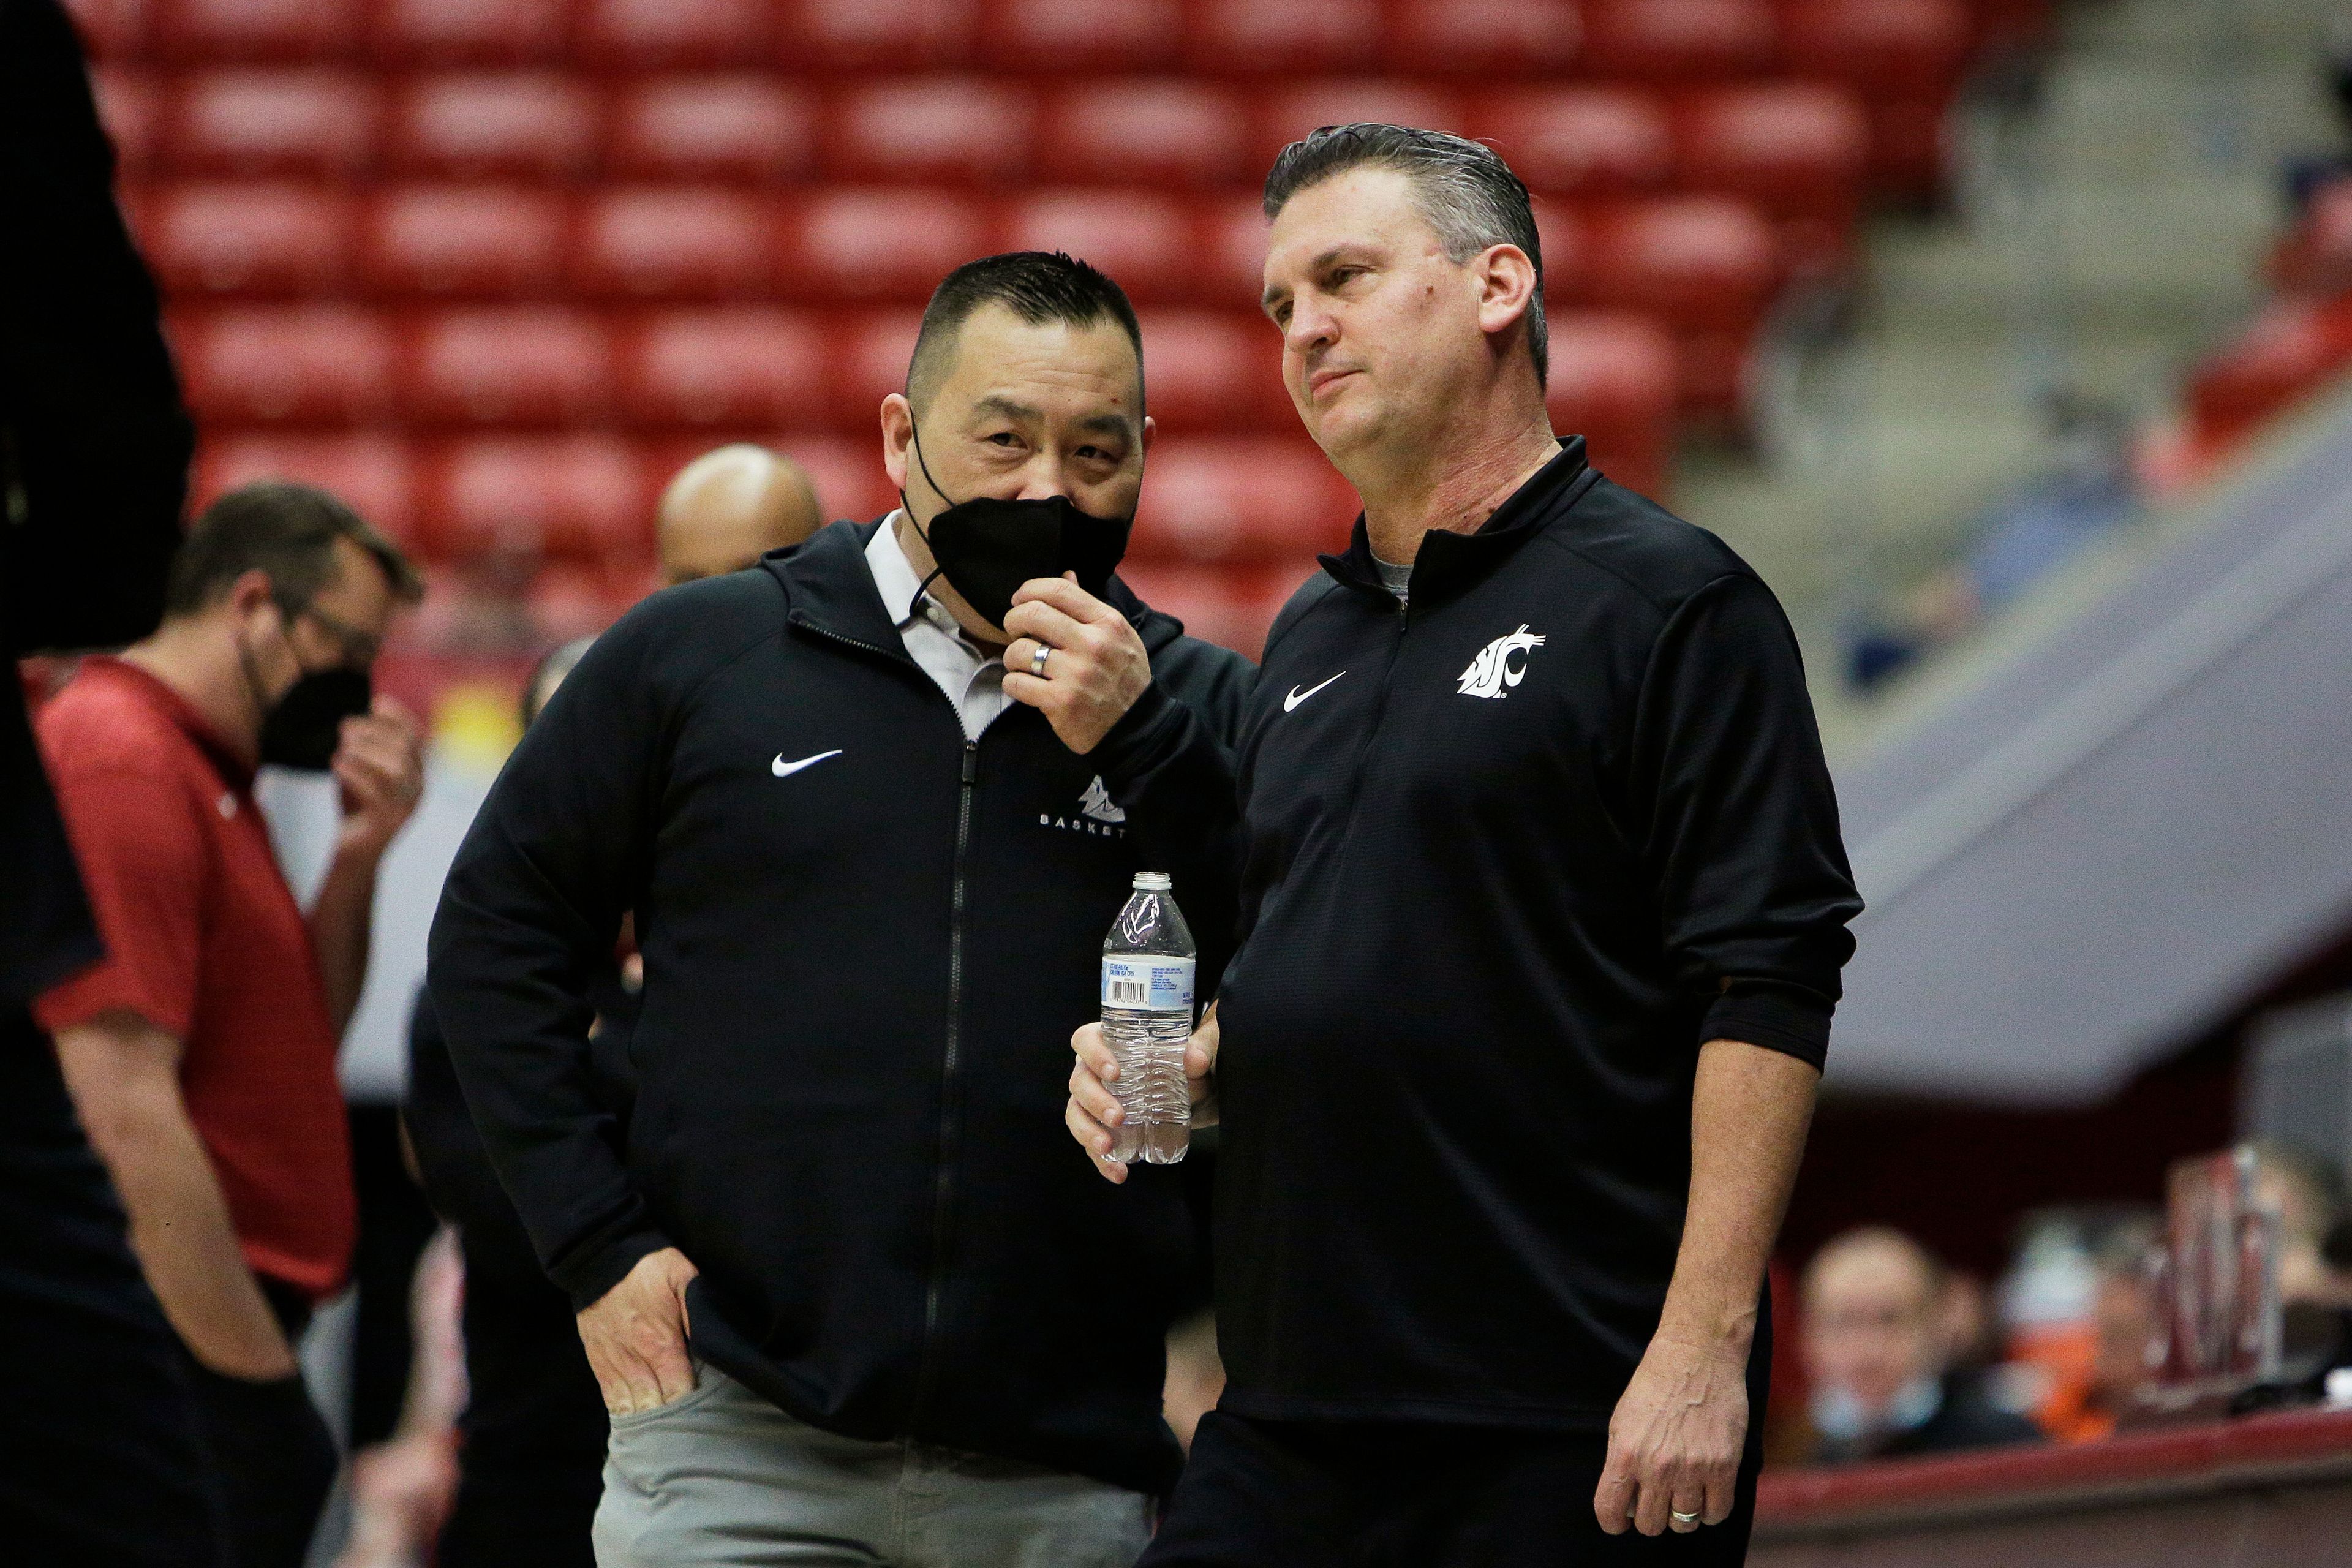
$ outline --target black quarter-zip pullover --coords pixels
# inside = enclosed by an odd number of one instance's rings
[[[1166,1321],[1197,1261],[1177,1172],[1145,1171],[1123,1191],[1102,1182],[1061,1131],[1072,1030],[1097,1014],[1100,943],[1139,868],[1169,870],[1187,910],[1228,931],[1238,859],[1229,746],[1254,672],[1241,657],[1188,637],[1114,581],[1106,597],[1135,625],[1151,658],[1154,684],[1092,754],[1072,754],[1036,710],[1015,703],[969,742],[956,707],[908,653],[862,553],[875,525],[836,524],[756,569],[656,595],[596,642],[522,740],[458,853],[431,934],[430,995],[482,1139],[551,1276],[585,1307],[655,1248],[676,1244],[701,1271],[688,1294],[695,1352],[806,1422],[855,1437],[913,1437],[1164,1492],[1180,1458],[1160,1413]],[[632,910],[646,973],[630,1051],[637,1095],[624,1135],[597,1090],[588,1048],[589,984]]]
[[[1691,1092],[1698,1047],[1725,1037],[1822,1062],[1855,897],[1793,637],[1771,594],[1727,546],[1588,468],[1577,437],[1474,533],[1426,535],[1402,606],[1381,581],[1364,531],[1292,601],[1271,632],[1244,740],[1241,780],[1249,847],[1242,896],[1244,936],[1221,990],[1223,1138],[1216,1210],[1220,1340],[1230,1375],[1224,1407],[1262,1419],[1408,1419],[1600,1429],[1656,1328],[1675,1259],[1689,1184]]]

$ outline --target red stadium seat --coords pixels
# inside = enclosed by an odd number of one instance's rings
[[[966,65],[970,61],[977,22],[978,0],[862,0],[848,5],[838,0],[787,0],[782,8],[781,57],[787,68],[868,70]]]
[[[1358,509],[1352,491],[1305,437],[1202,438],[1163,443],[1154,450],[1137,525],[1137,554],[1143,559],[1179,559],[1208,563],[1302,558],[1311,552],[1345,547],[1350,518]]]
[[[1432,87],[1391,79],[1368,79],[1318,82],[1270,93],[1260,100],[1254,120],[1254,163],[1265,168],[1285,145],[1320,127],[1340,123],[1383,122],[1459,132],[1465,129],[1462,106],[1451,92]]]
[[[978,206],[966,197],[920,191],[853,189],[817,193],[803,203],[787,226],[793,240],[783,247],[798,267],[800,286],[816,298],[858,300],[924,300],[950,269],[986,252],[987,231]]]
[[[1666,183],[1674,170],[1674,143],[1667,116],[1659,100],[1650,92],[1619,86],[1523,89],[1483,95],[1475,102],[1476,133],[1490,142],[1533,190],[1585,195],[1627,194],[1657,188]]]
[[[1748,329],[1762,316],[1781,279],[1773,232],[1751,206],[1728,198],[1694,195],[1616,204],[1593,210],[1586,221],[1586,293],[1600,305],[1656,314],[1678,328]]]
[[[1319,570],[1311,559],[1306,557],[1286,565],[1223,569],[1150,560],[1122,563],[1118,574],[1150,607],[1176,616],[1188,635],[1243,653],[1254,660],[1260,657],[1271,622],[1310,570]]]
[[[426,318],[416,329],[403,403],[411,416],[425,422],[497,425],[553,424],[596,417],[608,411],[614,360],[606,331],[595,317],[575,310],[547,306],[456,310]]]
[[[1591,460],[1620,483],[1656,499],[1664,496],[1670,470],[1676,397],[1676,360],[1673,339],[1653,321],[1640,316],[1564,311],[1549,318],[1549,373],[1546,398],[1555,429],[1586,436]]]
[[[1784,14],[1785,58],[1791,74],[1847,84],[1867,104],[1872,124],[1872,174],[1881,188],[1912,196],[1930,195],[1940,184],[1944,164],[1943,129],[1950,100],[1967,65],[1973,36],[1969,17],[1958,0],[1796,0]]]
[[[66,0],[66,6],[90,59],[100,62],[120,62],[144,58],[151,43],[152,0]]]
[[[1513,77],[1555,78],[1580,53],[1582,27],[1577,0],[1392,0],[1388,15],[1385,39],[1389,67],[1400,74],[1416,75],[1433,72],[1472,74],[1485,80]]]
[[[552,72],[457,73],[419,79],[394,100],[389,131],[388,159],[399,172],[433,176],[477,177],[490,175],[568,179],[583,174],[594,164],[599,136],[599,107],[594,94],[579,81]]]
[[[589,199],[581,216],[575,272],[582,286],[592,291],[636,298],[757,297],[772,292],[777,283],[781,233],[774,206],[762,197],[714,188],[648,186],[604,191]]]
[[[162,96],[151,73],[139,67],[99,65],[90,69],[91,85],[100,121],[115,151],[119,174],[134,178],[145,174],[155,160],[162,114]]]
[[[1241,310],[1258,310],[1263,289],[1263,271],[1267,251],[1268,227],[1258,195],[1235,194],[1204,202],[1198,225],[1201,297],[1204,302]]]
[[[1739,79],[1768,75],[1773,66],[1778,37],[1777,20],[1767,0],[1591,0],[1586,8],[1582,68],[1600,77],[1671,82]]]
[[[740,307],[721,310],[670,312],[650,317],[625,335],[621,393],[625,413],[647,425],[787,426],[822,419],[828,406],[824,334],[807,317],[790,311]]]
[[[1244,116],[1231,90],[1181,79],[1058,84],[1044,108],[1038,163],[1045,174],[1062,180],[1214,185],[1247,177],[1251,172]]]
[[[2352,299],[2318,305],[2298,300],[2274,301],[2241,335],[2205,361],[2197,370],[2189,385],[2189,404],[2199,436],[2210,446],[2234,443],[2352,365]]]
[[[349,424],[378,417],[389,410],[396,347],[392,331],[373,314],[337,305],[243,307],[207,313],[180,325],[173,334],[175,357],[184,379],[192,410],[206,425],[267,423]]]
[[[1573,297],[1584,292],[1591,264],[1584,207],[1539,195],[1532,199],[1532,215],[1537,225],[1547,299],[1555,296]]]
[[[1028,167],[1037,111],[1033,92],[1020,84],[978,78],[956,77],[884,80],[842,88],[830,115],[831,161],[835,170],[865,177],[1002,181],[1019,175]]]
[[[190,184],[169,188],[156,195],[140,229],[142,247],[169,294],[241,293],[320,293],[341,287],[349,278],[356,230],[352,198],[332,190],[280,184]]]
[[[633,83],[616,95],[608,159],[614,173],[629,178],[779,180],[806,172],[815,160],[815,108],[806,93],[756,74],[655,78]]]
[[[221,437],[208,435],[200,445],[192,477],[191,503],[199,510],[227,490],[247,483],[272,479],[299,481],[328,491],[356,510],[366,521],[405,548],[414,542],[415,465],[406,446],[394,437],[379,432],[322,434],[237,433]]]
[[[1180,0],[1121,0],[1114,5],[1099,0],[984,0],[980,36],[984,58],[1000,68],[1016,70],[1049,69],[1055,72],[1150,68],[1171,63],[1182,32]]]
[[[869,426],[859,436],[795,432],[771,438],[764,443],[793,459],[806,470],[826,519],[872,520],[899,506],[882,462],[878,427]]]
[[[392,295],[493,297],[551,292],[561,287],[570,247],[566,203],[553,193],[500,186],[460,185],[395,188],[373,200],[364,223],[360,260],[362,279],[375,292]]]
[[[370,0],[372,43],[378,58],[396,64],[515,66],[557,62],[563,58],[571,41],[570,0]]]
[[[752,67],[772,61],[775,45],[772,7],[765,0],[585,0],[579,21],[581,50],[591,62],[608,70],[635,71],[681,67]]]
[[[625,558],[611,560],[548,562],[534,573],[522,596],[536,637],[547,645],[556,645],[602,634],[654,585],[640,559]]]
[[[1377,64],[1382,38],[1380,0],[1192,0],[1186,27],[1186,59],[1192,69],[1213,73],[1290,76],[1360,70]]]
[[[1278,428],[1295,419],[1280,372],[1281,340],[1277,331],[1263,316],[1234,311],[1158,310],[1140,312],[1148,411],[1158,423],[1171,428],[1206,428],[1242,432],[1271,426]]]
[[[1710,89],[1692,96],[1677,115],[1679,184],[1685,189],[1743,196],[1780,222],[1793,270],[1812,275],[1833,269],[1845,262],[1869,161],[1870,130],[1866,116],[1850,95],[1832,88],[1797,82]]]
[[[346,70],[310,68],[241,68],[193,74],[185,78],[168,126],[169,161],[182,170],[237,174],[300,174],[330,179],[355,177],[373,163],[382,111],[381,94],[373,82]]]
[[[444,556],[459,560],[496,551],[633,562],[650,552],[651,501],[641,456],[631,444],[608,437],[581,434],[541,437],[482,437],[455,443],[430,464],[424,493],[428,542]]]
[[[358,47],[362,8],[358,0],[161,0],[156,8],[153,39],[157,52],[166,58],[209,63],[248,60],[322,61],[351,57]]]
[[[1011,201],[995,243],[1006,249],[1061,250],[1088,262],[1112,277],[1137,300],[1162,300],[1188,296],[1195,290],[1198,276],[1190,208],[1178,200],[1145,191],[1045,191]]]
[[[878,411],[883,396],[905,391],[908,366],[919,328],[920,309],[911,308],[873,312],[849,319],[833,329],[826,356],[832,377],[829,407],[835,424],[845,431],[874,434],[878,442]]]

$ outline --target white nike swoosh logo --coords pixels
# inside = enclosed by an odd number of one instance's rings
[[[1294,686],[1286,698],[1284,707],[1286,713],[1293,710],[1309,698],[1343,676],[1347,672],[1343,670],[1303,692]]]
[[[772,772],[776,778],[784,778],[830,758],[843,754],[839,748],[793,762],[787,763],[780,752],[772,763]]]

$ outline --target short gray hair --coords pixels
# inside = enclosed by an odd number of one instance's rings
[[[1379,123],[1354,123],[1322,127],[1283,148],[1264,184],[1263,211],[1270,222],[1297,193],[1358,167],[1391,168],[1409,176],[1423,216],[1436,232],[1446,257],[1458,264],[1493,245],[1510,244],[1525,251],[1535,267],[1536,285],[1526,317],[1528,349],[1539,386],[1548,381],[1548,332],[1543,302],[1543,258],[1528,188],[1496,152],[1479,142],[1442,132]]]

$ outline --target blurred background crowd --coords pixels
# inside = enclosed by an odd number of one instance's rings
[[[1254,655],[1276,608],[1348,527],[1353,498],[1297,427],[1257,308],[1258,184],[1275,150],[1318,124],[1387,120],[1488,138],[1533,188],[1547,251],[1553,419],[1608,473],[1723,535],[1773,584],[1801,637],[1869,911],[1775,1284],[1780,1337],[1769,1452],[1790,1467],[2110,1436],[2166,1357],[2168,1171],[2243,1142],[2250,1202],[2268,1216],[2280,1322],[2264,1398],[2352,1398],[2352,836],[2347,835],[2352,542],[2352,18],[2324,0],[73,0],[123,218],[161,291],[163,330],[195,437],[185,511],[255,479],[298,479],[338,496],[418,567],[423,599],[390,624],[373,674],[425,732],[424,798],[382,862],[370,964],[341,1057],[361,1206],[356,1284],[317,1315],[302,1351],[313,1391],[360,1478],[320,1534],[318,1560],[399,1561],[425,1539],[455,1476],[457,1258],[402,1159],[397,1121],[426,923],[455,846],[514,739],[530,672],[660,584],[727,569],[828,519],[887,511],[875,409],[900,384],[922,300],[953,264],[1000,248],[1062,248],[1103,267],[1137,300],[1158,438],[1125,577],[1199,635]],[[265,768],[257,792],[297,895],[315,893],[333,851],[333,780]],[[1213,1347],[1195,1330],[1171,1373],[1171,1418],[1214,1398]],[[74,666],[36,658],[20,666],[36,710]]]

